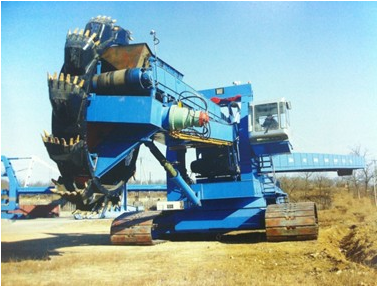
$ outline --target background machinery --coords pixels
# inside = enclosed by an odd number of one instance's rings
[[[55,187],[52,191],[75,203],[79,211],[104,213],[108,206],[119,205],[122,191],[130,178],[134,175],[140,146],[144,144],[167,172],[167,203],[159,205],[161,210],[125,213],[116,218],[111,227],[111,239],[114,244],[153,244],[155,240],[174,234],[197,233],[208,233],[221,234],[236,230],[266,229],[267,239],[271,241],[316,239],[318,234],[318,221],[315,203],[289,203],[287,194],[280,189],[274,175],[273,156],[292,153],[289,135],[289,118],[290,102],[284,99],[261,103],[254,102],[251,84],[229,86],[197,91],[185,83],[181,73],[157,57],[145,43],[131,44],[131,32],[118,26],[108,17],[99,16],[89,21],[84,30],[67,33],[63,66],[59,74],[48,75],[49,96],[52,107],[52,133],[45,132],[42,137],[50,157],[57,163],[61,176],[54,181]],[[363,159],[343,156],[330,162],[324,160],[325,156],[302,155],[306,161],[292,163],[288,158],[286,171],[315,170],[338,171],[339,175],[350,174],[354,168],[363,168]],[[161,152],[154,142],[166,145],[166,153]],[[190,148],[196,156],[190,163],[187,154]],[[188,163],[196,178],[189,177],[187,170]],[[158,40],[153,30],[155,45]]]
[[[28,186],[27,178],[23,187],[16,176],[16,172],[11,162],[19,161],[23,161],[27,160],[33,162],[33,157],[13,157],[9,158],[3,155],[1,157],[2,168],[1,211],[1,218],[8,219],[43,217],[48,217],[59,216],[60,212],[59,201],[46,198],[43,201],[40,197],[52,195],[51,189],[54,188],[51,186]],[[20,200],[20,196],[37,197],[36,204],[21,204]],[[31,167],[31,163],[29,166],[29,174]]]

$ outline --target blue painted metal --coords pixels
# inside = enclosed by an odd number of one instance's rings
[[[208,233],[225,233],[234,230],[246,230],[264,228],[264,215],[265,211],[262,207],[266,205],[265,200],[257,197],[255,198],[250,197],[246,199],[236,199],[203,201],[203,204],[201,208],[194,208],[176,211],[173,213],[167,214],[162,218],[156,220],[157,224],[161,223],[166,226],[171,228],[163,231],[167,233],[185,233],[189,232]]]
[[[363,167],[363,162],[353,162],[346,166],[342,158],[337,158],[343,165],[335,166],[335,157],[329,165],[325,158],[315,162],[315,156],[305,162],[293,155],[293,165],[288,157],[265,161],[264,157],[292,152],[289,139],[279,139],[267,140],[261,143],[250,141],[250,106],[254,98],[251,84],[229,86],[197,91],[183,81],[183,75],[165,62],[152,55],[143,67],[127,67],[129,74],[125,74],[123,92],[119,94],[104,90],[96,94],[99,84],[93,80],[85,121],[90,128],[87,132],[89,138],[92,132],[98,144],[91,143],[89,149],[91,153],[96,155],[93,165],[93,177],[101,179],[111,173],[112,169],[126,159],[134,149],[153,140],[159,141],[167,146],[166,157],[162,156],[158,159],[167,172],[167,201],[184,201],[184,210],[170,212],[155,220],[168,228],[159,232],[173,233],[186,232],[225,232],[234,230],[264,228],[264,216],[266,207],[270,204],[278,203],[287,198],[287,194],[278,186],[274,178],[270,175],[275,164],[275,171],[333,170],[350,170]],[[205,112],[209,117],[209,123],[202,127],[189,127],[176,133],[169,128],[168,120],[170,108],[179,104],[191,110]],[[197,157],[191,164],[192,169],[196,174],[195,183],[188,177],[185,152],[187,148],[195,148]],[[96,134],[97,128],[104,134]],[[135,188],[128,185],[128,190]],[[98,75],[102,69],[97,69]],[[140,191],[146,187],[139,187]]]
[[[156,133],[158,129],[152,130],[148,129],[151,127],[143,128],[139,129],[134,127],[133,131],[130,136],[132,137],[132,141],[121,139],[125,137],[118,133],[114,136],[113,141],[106,141],[102,143],[98,146],[96,150],[98,154],[96,158],[96,163],[94,169],[95,176],[100,177],[107,173],[106,172],[110,171],[113,167],[123,160],[136,148],[140,146],[142,140],[145,136],[149,137]],[[123,129],[127,131],[132,128],[129,126],[125,126]]]
[[[143,192],[147,191],[156,192],[165,192],[167,189],[167,185],[165,184],[127,184],[127,191],[134,192],[139,192],[137,191]]]
[[[98,122],[122,124],[122,123],[143,125],[143,124],[161,127],[162,121],[161,115],[163,107],[160,102],[151,97],[147,96],[127,95],[129,96],[108,96],[103,95],[99,96],[94,96],[90,98],[90,105],[87,114],[87,122]],[[140,111],[142,112],[135,113],[135,111]]]
[[[286,154],[278,155],[272,157],[274,167],[276,172],[286,172],[325,171],[353,170],[357,168],[361,169],[365,167],[365,162],[364,158],[358,156],[352,155],[321,154],[319,153],[294,153],[290,154]]]
[[[247,181],[219,182],[196,184],[192,185],[193,190],[197,191],[202,201],[220,199],[248,198],[258,197],[258,196],[262,197],[262,191],[260,187],[259,181],[256,180],[252,181]]]
[[[167,196],[169,201],[182,200],[186,202],[184,211],[175,212],[171,217],[164,217],[165,223],[169,222],[176,228],[167,232],[181,232],[205,230],[231,230],[247,228],[264,228],[264,210],[269,203],[275,203],[287,196],[273,181],[266,183],[271,178],[266,174],[269,170],[260,166],[259,160],[260,156],[287,153],[291,153],[291,145],[288,140],[262,143],[250,143],[248,128],[248,120],[249,104],[253,99],[252,89],[250,84],[205,90],[198,92],[193,89],[182,81],[182,76],[178,77],[162,67],[152,65],[153,74],[157,83],[156,91],[175,101],[182,100],[185,105],[196,110],[206,108],[210,116],[211,133],[209,138],[231,142],[230,153],[235,159],[234,165],[238,170],[238,176],[210,178],[197,178],[197,184],[187,184],[181,176],[168,180],[167,189]],[[151,98],[128,95],[115,98],[111,96],[93,97],[88,114],[88,121],[115,122],[128,124],[133,123],[145,126],[151,125],[162,130],[168,130],[167,120],[169,104],[164,100],[162,103]],[[211,99],[216,97],[222,99],[232,98],[239,95],[239,122],[232,122],[230,115],[230,106],[214,104]],[[162,142],[169,147],[190,145],[196,141],[174,140],[165,135]],[[178,156],[176,151],[168,150],[167,157],[169,161],[175,162]],[[293,171],[293,166],[287,168],[274,162],[276,171]],[[316,167],[317,170],[338,170],[319,163]],[[203,154],[218,147],[203,148]],[[185,99],[185,95],[194,96],[194,99]],[[177,190],[177,185],[189,187]],[[358,168],[360,165],[352,165],[348,168]],[[296,170],[304,169],[295,165]],[[123,113],[114,113],[114,109]],[[143,113],[134,113],[139,109]],[[268,189],[268,184],[272,185],[272,189]],[[187,204],[190,200],[194,205]]]
[[[290,153],[291,151],[291,145],[289,141],[279,141],[277,142],[256,143],[255,142],[252,146],[253,153],[258,156],[273,155],[278,155],[284,153]]]
[[[5,170],[4,174],[2,174],[2,178],[4,176],[8,177],[9,181],[9,190],[3,190],[2,188],[2,195],[7,195],[8,197],[7,201],[6,201],[2,199],[2,203],[1,207],[2,213],[2,218],[6,216],[7,212],[8,211],[12,210],[16,210],[18,207],[18,197],[17,190],[19,187],[18,181],[15,174],[14,170],[9,159],[6,157],[2,155],[1,160],[4,166]]]
[[[17,178],[11,162],[17,160],[31,159],[32,158],[18,157],[9,158],[3,155],[2,154],[1,160],[4,167],[4,173],[0,176],[8,178],[8,189],[2,189],[1,192],[2,196],[1,205],[1,217],[5,219],[18,218],[23,214],[14,213],[19,209],[19,195],[24,194],[24,195],[29,194],[51,194],[51,187],[21,187]]]
[[[178,172],[177,176],[173,177],[169,177],[169,181],[170,180],[176,184],[176,186],[180,188],[184,194],[188,199],[194,206],[201,206],[201,202],[197,195],[191,188],[184,180],[180,174]]]

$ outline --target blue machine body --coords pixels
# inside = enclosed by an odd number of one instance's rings
[[[192,232],[210,232],[223,233],[234,230],[265,228],[266,208],[288,202],[288,195],[280,188],[275,176],[275,172],[306,171],[336,171],[342,175],[351,174],[352,170],[364,167],[363,159],[357,158],[314,155],[292,154],[289,129],[289,118],[290,102],[284,99],[262,102],[255,101],[251,84],[225,86],[202,90],[195,89],[183,81],[183,74],[155,55],[146,43],[130,44],[130,32],[115,25],[111,18],[98,16],[89,22],[85,31],[68,33],[65,48],[65,60],[59,76],[48,76],[49,95],[53,110],[51,135],[46,133],[42,138],[50,156],[57,164],[61,174],[56,183],[57,189],[75,200],[76,205],[86,211],[97,211],[108,204],[119,202],[121,190],[127,189],[127,182],[134,175],[140,146],[145,145],[166,171],[166,184],[168,204],[162,213],[152,220],[158,225],[157,235]],[[127,224],[120,219],[113,222],[115,241],[130,238]],[[316,206],[310,203],[299,208],[309,208],[313,235],[317,237]],[[193,149],[196,156],[193,160],[187,156],[187,149]],[[165,145],[167,151],[161,152],[153,142]],[[159,42],[154,31],[152,32],[155,45]],[[285,218],[284,211],[279,211],[281,221]],[[272,232],[280,227],[272,225]],[[189,176],[188,169],[196,177]],[[298,234],[305,233],[305,227]],[[118,227],[124,223],[125,229]],[[284,155],[289,157],[275,159]]]
[[[184,76],[167,64],[152,57],[149,69],[135,71],[134,85],[142,82],[141,77],[149,79],[150,86],[142,92],[117,95],[91,93],[87,114],[87,122],[94,125],[105,124],[114,126],[116,131],[97,147],[93,157],[95,161],[95,175],[100,178],[128,156],[133,149],[145,142],[152,140],[166,145],[166,157],[169,162],[179,162],[181,154],[188,148],[195,148],[198,156],[197,161],[213,152],[215,157],[227,156],[223,171],[213,175],[204,174],[196,177],[196,182],[189,182],[179,175],[175,177],[167,177],[167,201],[184,201],[184,209],[168,213],[156,221],[162,225],[171,226],[163,231],[167,233],[204,232],[225,232],[233,230],[254,229],[265,228],[264,213],[268,205],[286,201],[288,195],[279,188],[270,175],[273,164],[276,172],[302,171],[306,170],[327,171],[351,170],[363,167],[363,160],[359,158],[350,164],[348,156],[343,156],[331,164],[323,160],[323,155],[307,156],[308,161],[299,163],[296,159],[305,155],[292,154],[289,139],[275,140],[253,144],[250,140],[250,103],[254,101],[251,84],[236,85],[197,91],[182,81]],[[170,108],[180,102],[191,110],[205,110],[209,116],[209,131],[207,135],[195,136],[180,130],[176,138],[168,126]],[[262,165],[265,157],[271,166]],[[200,134],[201,128],[189,127]],[[293,164],[287,156],[294,157]],[[203,169],[212,169],[210,164]],[[287,154],[283,159],[279,154]],[[180,166],[178,170],[187,168]],[[319,158],[314,163],[313,158]]]

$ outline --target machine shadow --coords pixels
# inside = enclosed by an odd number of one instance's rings
[[[267,241],[266,234],[265,230],[260,231],[258,230],[257,231],[241,232],[232,233],[228,234],[225,234],[221,237],[220,242],[228,244],[235,244],[246,243],[244,244],[257,243],[265,242]]]
[[[8,242],[1,242],[1,262],[15,262],[27,260],[51,260],[51,256],[61,256],[63,253],[57,250],[65,247],[84,246],[98,246],[111,245],[110,237],[106,234],[83,234],[77,233],[61,234],[47,233],[54,237]],[[237,232],[220,235],[218,234],[183,234],[171,236],[163,238],[173,242],[192,241],[217,241],[226,244],[245,244],[265,242],[266,238],[265,232],[255,231],[249,232]]]
[[[225,234],[217,234],[213,233],[209,234],[185,234],[171,235],[164,238],[170,241],[175,241],[179,242],[186,241],[217,241],[221,243],[228,244],[250,244],[255,243],[266,242],[266,234],[264,230],[261,231],[257,230],[258,231],[237,232],[233,232]]]
[[[109,235],[103,234],[80,234],[75,233],[67,234],[47,234],[54,237],[8,242],[1,242],[1,262],[14,262],[28,260],[51,260],[50,256],[59,256],[63,254],[56,249],[67,247],[82,246],[107,245],[111,245],[110,239]]]

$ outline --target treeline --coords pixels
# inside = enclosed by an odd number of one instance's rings
[[[278,180],[282,189],[288,193],[291,202],[315,201],[320,209],[327,209],[331,207],[332,201],[332,196],[334,192],[347,192],[352,194],[354,198],[358,198],[359,199],[367,197],[377,206],[377,200],[373,183],[373,175],[371,176],[363,170],[354,171],[353,176],[335,177],[330,177],[324,173],[318,173],[310,172],[302,173],[292,176],[278,176]]]

